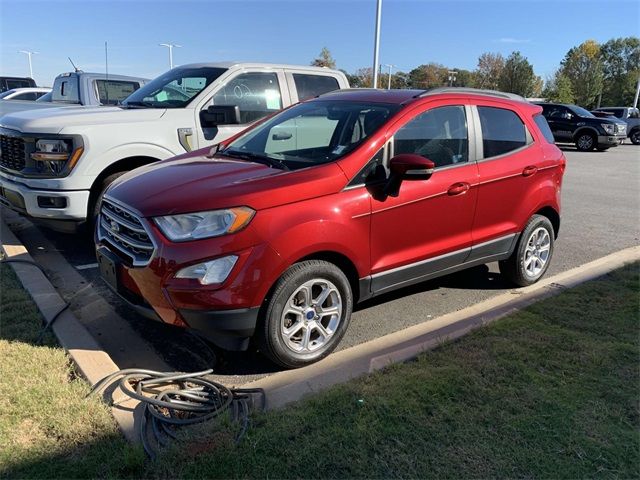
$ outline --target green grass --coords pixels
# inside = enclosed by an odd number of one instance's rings
[[[55,419],[52,410],[57,405],[76,404],[73,398],[86,392],[86,386],[77,380],[68,381],[70,371],[64,355],[54,348],[35,347],[26,342],[0,340],[0,354],[3,361],[0,389],[0,465],[17,477],[81,477],[86,476],[263,478],[382,477],[476,478],[497,477],[578,478],[640,478],[640,286],[638,263],[542,302],[406,363],[326,391],[283,410],[254,416],[253,425],[239,447],[232,444],[228,433],[208,424],[188,433],[191,444],[175,443],[156,463],[143,463],[123,445],[105,409],[98,404],[83,403],[90,414],[75,406],[72,425]],[[46,350],[56,364],[57,375],[48,375],[37,360],[25,370],[28,355],[12,354],[14,360],[7,362],[5,348]],[[63,394],[67,400],[48,399],[47,408],[34,403],[35,399]],[[6,398],[6,391],[18,382],[23,393]],[[15,433],[14,428],[34,421],[38,427]],[[7,445],[18,446],[18,454],[5,452]],[[74,462],[82,462],[83,469],[73,470]],[[3,293],[3,326],[6,298]]]

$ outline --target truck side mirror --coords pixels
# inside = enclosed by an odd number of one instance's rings
[[[204,128],[211,128],[220,125],[227,125],[240,124],[241,122],[239,107],[236,105],[210,105],[207,109],[200,112],[200,116],[201,126]]]

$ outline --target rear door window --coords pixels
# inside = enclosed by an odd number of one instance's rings
[[[505,154],[523,147],[527,145],[528,141],[528,137],[525,125],[521,119],[514,111],[506,109],[493,107],[485,107],[479,106],[478,109],[482,132],[484,158],[489,158]]]
[[[540,131],[548,143],[554,143],[554,138],[551,130],[545,118],[542,114],[534,115],[534,120]]]
[[[339,85],[337,79],[334,77],[324,75],[296,74],[293,75],[299,101],[310,98],[335,90],[339,89]]]

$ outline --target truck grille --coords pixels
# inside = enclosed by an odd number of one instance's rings
[[[0,166],[16,171],[20,171],[25,168],[25,143],[23,138],[14,136],[4,135],[0,135]]]
[[[107,199],[103,198],[99,220],[98,234],[99,240],[105,240],[111,245],[125,255],[130,258],[133,266],[143,266],[148,264],[154,252],[155,247],[149,235],[141,221],[135,214]]]

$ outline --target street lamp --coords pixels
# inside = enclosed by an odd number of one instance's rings
[[[169,52],[169,57],[170,69],[174,68],[173,67],[173,48],[181,48],[182,46],[177,44],[167,43],[162,43],[158,46],[163,46],[168,48]]]
[[[377,0],[376,18],[375,35],[374,48],[373,71],[373,83],[372,87],[377,89],[378,77],[379,53],[380,31],[382,7],[382,0]]]
[[[454,70],[449,70],[448,73],[449,86],[451,87],[456,80],[457,77],[456,76],[458,72]]]
[[[22,53],[27,55],[28,57],[30,76],[30,78],[33,78],[32,59],[32,55],[39,54],[39,52],[31,51],[27,51],[21,50],[17,53]]]
[[[386,68],[387,66],[389,70],[388,77],[388,88],[386,89],[390,90],[391,88],[391,78],[392,68],[396,66],[395,65],[389,64],[385,64]]]

